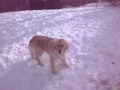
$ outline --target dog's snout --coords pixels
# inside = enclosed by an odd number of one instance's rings
[[[60,53],[61,53],[61,50],[57,51]]]

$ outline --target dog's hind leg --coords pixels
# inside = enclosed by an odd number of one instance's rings
[[[36,58],[33,52],[30,52],[31,57],[32,59],[36,59]]]
[[[37,60],[39,65],[43,66],[45,65],[41,62],[40,57],[42,56],[43,52],[43,51],[39,52],[38,54],[38,52],[34,55],[36,56],[36,60]]]

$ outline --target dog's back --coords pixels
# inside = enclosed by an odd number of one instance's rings
[[[39,49],[39,48],[46,52],[48,52],[49,49],[48,46],[49,41],[53,39],[52,38],[45,36],[37,35],[35,36],[30,40],[29,45],[29,47],[28,45],[30,52],[32,48],[33,49],[36,50],[34,49]]]

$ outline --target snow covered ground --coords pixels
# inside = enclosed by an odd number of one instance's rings
[[[103,4],[98,4],[98,7],[94,4],[90,4],[83,7],[59,10],[39,11],[26,11],[18,12],[4,13],[0,14],[0,90],[120,90],[120,7],[115,7]],[[45,35],[58,38],[63,38],[69,41],[70,47],[67,53],[67,61],[71,67],[67,69],[63,68],[59,62],[57,65],[59,71],[59,75],[52,75],[50,71],[49,64],[48,55],[46,54],[43,55],[43,62],[45,65],[44,67],[40,67],[37,62],[31,59],[27,47],[28,43],[32,36],[37,35],[35,34]]]

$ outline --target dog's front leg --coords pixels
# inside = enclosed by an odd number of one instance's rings
[[[55,66],[55,57],[54,59],[51,55],[50,57],[50,62],[51,72],[55,75],[59,74],[58,73]]]
[[[66,59],[66,56],[63,56],[63,58],[61,58],[61,61],[66,68],[69,68],[69,64],[68,66]]]

